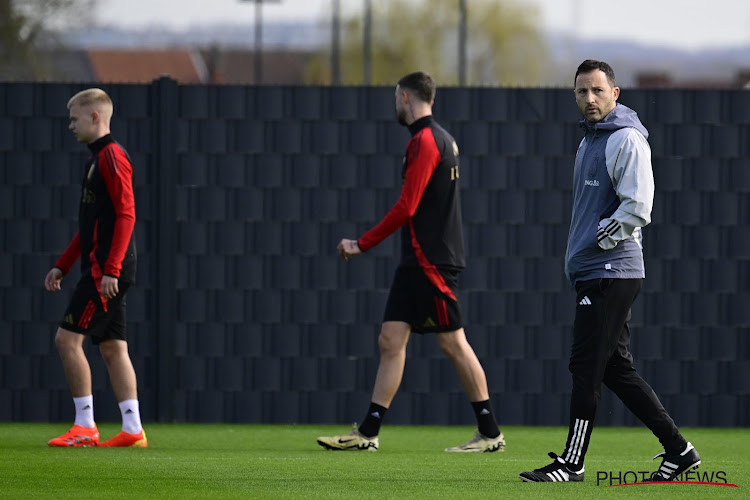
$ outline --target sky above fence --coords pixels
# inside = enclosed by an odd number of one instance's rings
[[[626,2],[603,2],[599,0],[514,0],[518,3],[538,6],[541,16],[540,23],[545,31],[570,34],[583,39],[627,40],[645,44],[692,50],[745,46],[750,46],[750,0],[715,0],[708,2],[677,0],[630,0]],[[161,25],[174,29],[186,29],[191,26],[219,23],[253,24],[255,10],[252,0],[102,0],[98,5],[96,17],[100,23],[121,27],[134,28],[152,25]],[[263,19],[268,22],[325,20],[329,18],[333,0],[274,0],[263,6]],[[339,0],[343,13],[361,11],[364,0]],[[469,9],[473,0],[468,0]]]

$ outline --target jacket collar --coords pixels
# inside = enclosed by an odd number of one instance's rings
[[[96,153],[102,149],[107,145],[113,142],[115,142],[111,134],[107,134],[93,142],[88,144],[89,149],[94,153]]]
[[[416,135],[420,130],[430,125],[433,121],[432,115],[427,115],[411,123],[408,128],[412,136]]]

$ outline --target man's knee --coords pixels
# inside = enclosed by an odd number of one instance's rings
[[[55,337],[55,345],[58,351],[62,354],[82,349],[82,345],[84,337],[83,335],[61,328],[58,328]]]
[[[378,339],[378,344],[381,354],[397,353],[405,349],[410,333],[409,325],[405,323],[395,322],[383,323]]]
[[[127,343],[121,340],[106,340],[99,343],[100,352],[106,364],[109,364],[114,361],[123,356],[128,356]]]
[[[391,336],[386,335],[381,332],[378,338],[378,346],[381,353],[391,353],[398,352],[402,347],[402,343],[397,340]]]
[[[454,358],[467,350],[471,350],[471,346],[468,343],[463,328],[455,331],[439,333],[437,335],[438,346],[444,354],[451,358]]]

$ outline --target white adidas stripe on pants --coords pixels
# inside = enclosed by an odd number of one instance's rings
[[[577,465],[580,459],[587,432],[589,421],[587,420],[576,419],[574,429],[574,433],[566,456],[562,458],[568,463]]]

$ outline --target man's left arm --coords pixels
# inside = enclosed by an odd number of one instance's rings
[[[399,199],[381,221],[357,240],[357,247],[364,252],[372,248],[409,221],[416,211],[426,188],[440,160],[440,154],[430,128],[425,128],[416,135],[409,144],[407,153],[408,157],[408,164]]]
[[[132,179],[132,166],[123,150],[116,146],[111,146],[103,150],[100,157],[99,170],[105,182],[107,190],[111,199],[115,214],[115,225],[109,253],[104,266],[104,275],[119,278],[122,265],[134,228],[136,219],[135,212],[135,204]]]
[[[597,233],[598,246],[605,250],[612,249],[621,241],[631,237],[636,228],[643,227],[650,223],[654,192],[653,172],[651,162],[651,150],[645,137],[634,129],[629,128],[621,130],[611,135],[606,148],[606,160],[608,172],[616,193],[620,200],[620,205],[611,216],[600,221]]]

